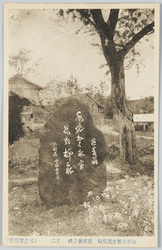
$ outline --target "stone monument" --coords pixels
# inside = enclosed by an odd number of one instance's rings
[[[66,103],[59,107],[49,119],[44,126],[40,139],[39,158],[39,166],[38,187],[40,198],[48,205],[56,206],[66,204],[77,204],[82,203],[87,200],[87,196],[88,192],[92,191],[94,195],[100,195],[106,187],[107,177],[107,173],[104,160],[107,155],[107,149],[103,134],[94,126],[92,118],[88,110],[88,108],[85,104],[74,98],[69,98]]]

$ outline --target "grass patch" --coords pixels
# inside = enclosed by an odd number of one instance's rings
[[[154,164],[153,160],[154,150],[153,140],[145,138],[142,139],[137,136],[137,142],[138,162],[132,166],[125,164],[121,164],[118,159],[119,152],[118,135],[111,133],[109,135],[105,135],[108,151],[107,165],[111,164],[111,169],[115,169],[119,171],[108,171],[107,187],[103,194],[97,197],[89,193],[89,201],[81,205],[71,206],[48,207],[40,200],[37,186],[38,170],[37,149],[39,145],[39,140],[26,140],[24,144],[27,150],[28,156],[25,158],[11,158],[9,172],[9,235],[34,236],[62,236],[95,236],[99,235],[104,236],[154,236],[154,195],[153,197],[154,189],[153,176]],[[32,157],[29,156],[31,151],[29,147],[32,142],[33,153]],[[22,149],[20,147],[20,154]]]
[[[23,182],[21,177],[25,178],[25,174],[17,170],[17,175],[10,173],[10,179],[19,181],[19,185],[11,186],[9,193],[9,235],[34,236],[73,236],[95,236],[99,235],[104,236],[152,236],[154,233],[154,226],[153,222],[154,218],[153,193],[154,190],[153,177],[139,174],[139,172],[128,171],[128,166],[123,166],[116,160],[111,163],[113,167],[119,170],[119,172],[108,172],[108,180],[106,190],[100,196],[94,197],[93,193],[89,194],[89,201],[81,205],[73,205],[69,206],[65,205],[56,207],[47,207],[40,199],[38,193],[37,182]],[[37,171],[31,167],[31,172],[33,177],[37,178]],[[30,170],[24,169],[28,172]]]

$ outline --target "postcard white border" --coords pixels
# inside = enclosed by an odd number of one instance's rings
[[[111,237],[107,236],[97,237],[70,237],[64,236],[56,237],[61,239],[61,243],[54,245],[51,241],[52,237],[43,237],[45,236],[34,237],[35,241],[31,244],[33,237],[23,237],[27,238],[30,243],[23,244],[15,243],[16,242],[10,243],[10,238],[22,238],[22,236],[12,237],[8,235],[8,208],[8,188],[8,139],[7,141],[8,135],[8,100],[8,59],[7,61],[8,42],[7,38],[8,24],[6,21],[4,24],[4,40],[5,38],[4,47],[4,92],[3,127],[3,148],[4,152],[3,157],[3,196],[3,246],[41,246],[64,247],[62,246],[71,247],[119,247],[118,245],[102,245],[96,242],[99,239],[103,239],[107,238],[116,239],[125,239],[127,238],[137,240],[137,244],[133,245],[128,244],[120,245],[120,247],[156,247],[157,245],[157,230],[155,230],[155,236],[151,237]],[[155,32],[155,55],[154,61],[155,65],[155,96],[156,94],[155,103],[155,115],[156,119],[155,126],[156,127],[155,131],[155,197],[155,204],[157,208],[158,196],[158,133],[158,115],[159,77],[159,13],[159,4],[154,4],[150,3],[146,4],[136,3],[129,3],[123,4],[119,3],[113,4],[107,3],[103,3],[102,8],[108,7],[115,8],[124,8],[130,6],[130,8],[144,7],[156,9]],[[34,9],[49,8],[60,8],[60,4],[56,3],[53,4],[49,3],[24,3],[5,3],[4,7],[5,9],[4,16],[5,14],[5,20],[7,20],[7,10],[13,8],[29,8]],[[93,244],[89,245],[68,244],[68,240],[71,238],[89,238],[93,239]],[[89,3],[91,4],[86,4],[86,8],[100,8],[101,4],[97,4]],[[75,8],[85,8],[85,3],[80,3],[82,4],[75,3]],[[155,213],[155,228],[157,228],[157,222],[158,220],[157,213]],[[61,8],[69,8],[69,5],[65,3],[66,4],[61,4]],[[70,3],[71,9],[74,3]],[[157,209],[154,210],[157,211]]]

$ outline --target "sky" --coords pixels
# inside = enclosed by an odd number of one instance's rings
[[[92,46],[92,43],[100,43],[98,36],[90,36],[86,29],[82,28],[80,32],[76,35],[76,31],[83,26],[79,21],[73,22],[69,19],[58,21],[55,11],[49,10],[30,10],[27,15],[25,10],[20,13],[16,10],[12,10],[10,13],[9,30],[9,55],[18,53],[20,49],[24,48],[31,51],[32,61],[34,62],[41,58],[40,63],[34,75],[27,78],[44,87],[49,82],[53,79],[60,81],[65,81],[72,75],[78,79],[78,83],[83,87],[92,82],[96,87],[102,79],[108,84],[108,95],[110,92],[110,75],[105,75],[107,67],[100,69],[101,65],[106,63],[105,59],[99,47]],[[136,49],[140,52],[140,60],[144,60],[140,67],[140,73],[137,74],[136,66],[134,66],[130,69],[125,71],[126,89],[126,94],[129,99],[136,99],[148,96],[153,95],[154,91],[154,84],[153,80],[154,72],[154,51],[152,48],[153,42],[153,35],[149,35],[149,42],[146,42],[144,38],[136,45]],[[14,70],[10,70],[10,77],[14,74]]]

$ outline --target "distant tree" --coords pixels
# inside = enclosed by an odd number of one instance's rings
[[[67,81],[65,85],[65,92],[69,95],[74,95],[82,92],[84,90],[79,86],[78,81],[72,74]]]
[[[92,83],[88,83],[85,87],[84,91],[90,92],[88,93],[91,94],[93,97],[96,93],[97,91],[98,93],[97,87],[98,86],[96,86]]]
[[[144,114],[150,113],[154,113],[154,97],[152,96],[148,97],[147,97],[136,100],[128,100],[128,102],[127,102],[130,109],[131,109],[132,113],[137,114],[143,113]]]
[[[101,80],[99,84],[99,90],[101,95],[104,95],[105,92],[108,88],[108,86],[105,81]]]
[[[52,80],[45,86],[43,90],[40,91],[40,101],[42,104],[43,105],[54,105],[55,101],[61,97],[61,92],[62,94],[63,87],[65,83],[64,82],[60,82],[53,79],[54,80]]]
[[[25,76],[35,73],[37,67],[38,67],[40,59],[36,62],[32,63],[31,53],[30,50],[27,50],[23,48],[17,53],[19,54],[13,54],[9,56],[9,65],[13,70],[14,68],[15,73],[20,75]]]
[[[152,97],[147,97],[145,98],[144,98],[141,104],[141,110],[144,111],[142,112],[146,114],[149,113],[154,113],[154,98]]]
[[[101,79],[98,85],[94,85],[93,83],[89,83],[85,86],[84,91],[88,91],[92,96],[94,96],[98,94],[102,95],[100,96],[105,96],[105,91],[108,90],[108,86],[106,82],[102,80]]]
[[[95,88],[94,97],[96,100],[97,101],[103,106],[106,107],[107,103],[108,96],[106,94],[107,89],[108,91],[108,86],[105,81],[103,81],[101,80],[98,85],[99,86]],[[112,106],[111,107],[112,109]]]
[[[63,97],[65,97],[77,94],[82,92],[82,88],[79,86],[78,81],[72,74],[67,81],[58,81],[54,79],[48,83],[45,87],[40,93],[40,100],[42,104],[47,105],[53,105],[56,101],[57,100]]]
[[[30,104],[29,100],[25,98],[21,98],[16,94],[10,94],[9,99],[9,143],[12,144],[17,140],[25,135],[25,133],[23,129],[23,125],[21,119],[21,113],[23,109],[24,106],[26,105],[26,106]]]

